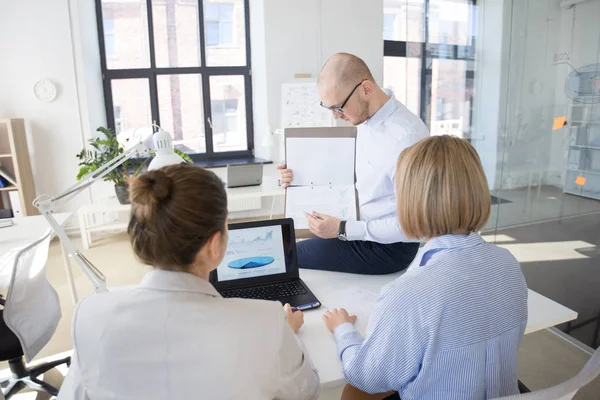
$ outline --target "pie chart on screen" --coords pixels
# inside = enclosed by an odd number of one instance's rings
[[[274,262],[274,258],[267,256],[259,256],[257,257],[250,257],[234,260],[228,263],[228,267],[236,269],[242,269],[255,268],[265,266],[270,264]]]

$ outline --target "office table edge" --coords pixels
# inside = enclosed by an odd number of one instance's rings
[[[536,316],[542,316],[535,319],[531,319],[532,313],[528,314],[528,324],[525,331],[525,334],[533,333],[577,318],[578,313],[528,288],[528,311],[532,311],[530,307],[536,307]],[[336,354],[340,366],[339,373],[333,373],[336,378],[327,381],[321,380],[321,388],[326,389],[339,386],[346,383],[341,366],[341,362]],[[309,350],[310,344],[310,340],[303,339],[304,344],[311,359],[319,358],[312,355]],[[544,311],[550,307],[553,314],[551,318],[546,318],[547,314]],[[321,314],[324,312],[322,308],[307,312]],[[321,379],[323,379],[323,368],[318,365],[315,365],[320,372]],[[331,375],[330,373],[332,366],[328,365],[328,371],[327,375]],[[331,334],[332,342],[332,349],[336,345]],[[309,274],[314,275],[318,271],[310,271]],[[323,306],[327,306],[326,301]],[[395,276],[392,280],[397,278]]]

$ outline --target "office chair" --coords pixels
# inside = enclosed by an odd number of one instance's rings
[[[496,400],[572,400],[578,391],[600,375],[600,348],[598,348],[582,369],[578,375],[558,385],[538,391],[494,399]]]
[[[39,379],[40,375],[62,364],[70,365],[70,357],[59,360],[30,367],[26,366],[24,359],[30,362],[47,343],[53,335],[61,316],[60,305],[57,293],[46,279],[45,270],[51,234],[50,229],[43,237],[25,247],[11,251],[0,259],[0,287],[4,287],[8,276],[8,292],[5,300],[0,297],[0,305],[4,307],[0,312],[0,361],[9,361],[11,376],[0,381],[3,396],[8,400],[23,388],[27,387],[33,390],[57,396],[59,389]]]

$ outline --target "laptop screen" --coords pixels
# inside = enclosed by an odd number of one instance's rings
[[[227,249],[223,260],[217,268],[210,273],[210,282],[219,290],[266,284],[298,278],[299,274],[297,262],[295,233],[293,219],[281,219],[229,224],[229,235]]]
[[[286,273],[286,264],[282,229],[280,225],[241,229],[230,230],[227,249],[223,260],[217,269],[218,281],[226,281]]]

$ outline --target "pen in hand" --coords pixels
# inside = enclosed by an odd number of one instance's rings
[[[317,220],[321,220],[321,218],[311,213],[304,211],[304,212],[306,215],[311,217]]]
[[[296,306],[291,308],[292,312],[305,310],[313,308],[317,308],[322,305],[321,304],[320,302],[311,302],[313,303],[309,303],[301,305]]]

